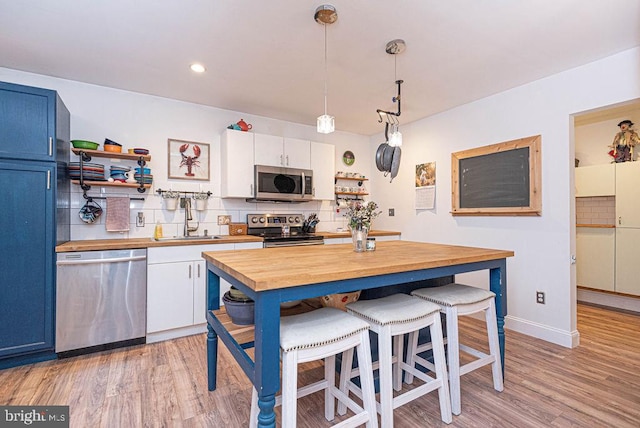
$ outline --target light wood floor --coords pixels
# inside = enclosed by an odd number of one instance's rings
[[[251,385],[222,345],[218,373],[218,390],[207,392],[205,334],[155,344],[138,346],[56,361],[34,364],[0,371],[0,405],[70,405],[71,427],[248,427]],[[640,316],[578,304],[578,326],[581,336],[581,346],[571,350],[507,330],[506,387],[503,393],[493,391],[490,370],[486,367],[464,376],[462,383],[462,414],[455,417],[450,427],[640,427]],[[437,395],[432,393],[395,410],[395,427],[408,428],[431,426],[448,426],[440,422]],[[298,427],[323,427],[331,425],[323,417],[323,399],[321,393],[300,400]],[[484,334],[482,323],[472,319],[461,324],[461,340],[479,338]],[[306,366],[300,377],[304,382],[321,377],[321,365],[313,363]]]

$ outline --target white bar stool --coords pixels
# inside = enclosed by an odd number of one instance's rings
[[[405,294],[396,294],[378,299],[359,301],[347,305],[348,313],[361,317],[369,323],[371,329],[378,334],[378,362],[374,363],[374,368],[379,367],[380,391],[380,401],[377,405],[377,410],[381,417],[381,427],[386,428],[393,428],[393,410],[434,390],[438,390],[442,422],[448,423],[452,421],[451,407],[447,379],[447,374],[439,306]],[[403,336],[407,333],[417,334],[419,330],[429,326],[434,348],[435,378],[417,369],[414,364],[408,364],[403,361]],[[360,389],[350,380],[357,375],[368,374],[366,366],[351,370],[353,356],[351,352],[344,353],[341,369],[340,388],[344,391],[360,395]],[[395,396],[393,390],[400,391],[402,387],[402,372],[410,373],[426,383],[411,390]],[[339,403],[338,408],[339,415],[345,410]]]
[[[377,419],[369,337],[369,324],[358,318],[337,309],[326,307],[311,312],[280,318],[280,346],[282,354],[282,395],[276,397],[276,406],[282,405],[282,427],[296,427],[297,399],[321,390],[325,390],[325,418],[331,422],[335,416],[335,400],[352,410],[356,414],[334,426],[345,427],[355,427],[366,423],[367,428],[377,428]],[[335,386],[335,354],[357,348],[358,364],[364,369],[365,376],[361,377],[363,396],[363,408]],[[297,389],[297,364],[324,359],[324,379]],[[250,427],[256,427],[259,409],[257,391],[253,388]]]
[[[503,382],[495,306],[495,294],[490,291],[475,287],[455,283],[439,287],[425,288],[413,291],[412,295],[439,305],[446,316],[447,344],[447,354],[449,366],[449,375],[452,409],[453,413],[457,415],[461,414],[460,380],[461,376],[483,366],[492,364],[494,390],[503,391]],[[459,343],[458,316],[473,314],[481,311],[485,313],[490,353],[486,354],[470,347]],[[461,350],[477,358],[473,361],[461,366],[459,354]],[[416,348],[408,357],[416,359],[417,354],[429,348],[429,343]]]

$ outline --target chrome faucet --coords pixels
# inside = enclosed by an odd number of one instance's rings
[[[186,198],[186,197],[182,199],[183,203],[183,206],[185,210],[184,233],[184,237],[189,237],[191,232],[196,232],[199,226],[199,224],[197,221],[195,226],[189,226],[189,220],[193,220],[191,208],[191,198]]]

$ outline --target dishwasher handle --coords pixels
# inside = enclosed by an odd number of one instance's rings
[[[112,263],[121,262],[138,261],[142,261],[146,260],[146,256],[137,256],[133,257],[127,257],[107,258],[103,259],[75,260],[61,260],[57,261],[57,265],[76,265],[97,264]]]

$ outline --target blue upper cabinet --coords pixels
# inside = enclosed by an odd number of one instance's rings
[[[17,365],[56,358],[55,347],[55,244],[69,240],[70,206],[70,189],[67,168],[70,150],[70,114],[55,91],[0,82],[0,211],[0,228],[9,238],[0,239],[0,369]]]
[[[56,117],[57,95],[55,91],[0,82],[0,158],[7,158],[31,160],[51,161],[56,160]]]

